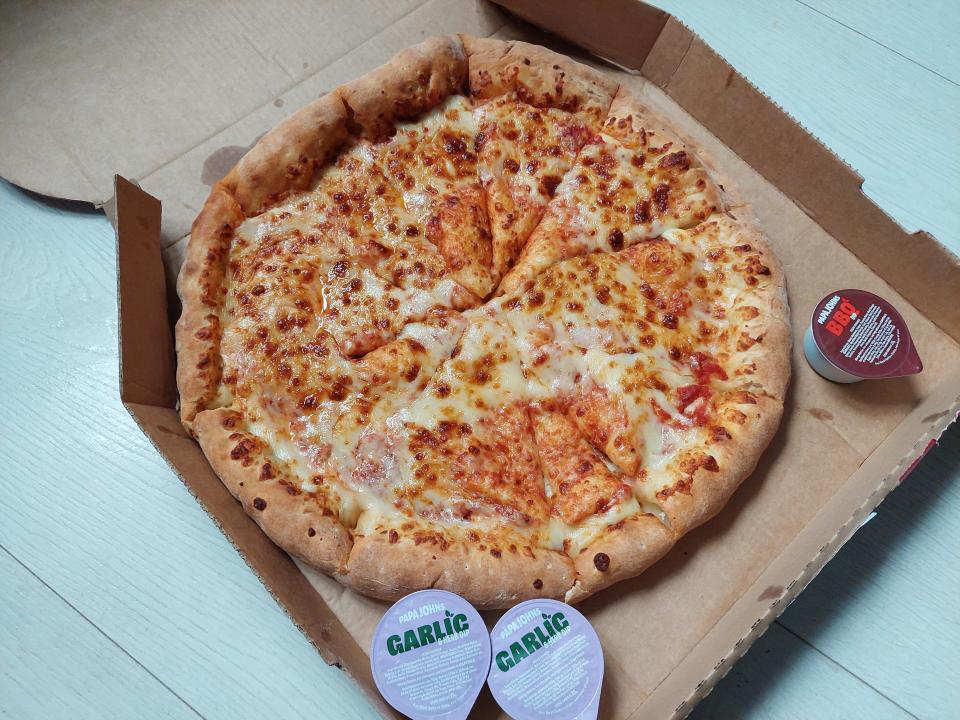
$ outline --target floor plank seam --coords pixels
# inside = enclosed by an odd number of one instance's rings
[[[913,713],[879,689],[851,670],[843,665],[805,638],[786,625],[779,619],[775,621],[787,632],[799,641],[824,658],[830,663],[844,672],[848,674],[895,706],[911,718],[915,720],[921,720],[918,716]]]
[[[898,51],[855,28],[808,4],[802,0],[795,0],[798,4],[847,29],[861,37],[889,51],[914,65],[923,69],[955,86],[960,87],[960,84],[950,78],[914,59]]]
[[[92,627],[103,637],[175,697],[193,713],[199,718],[206,720],[205,716],[201,713],[128,651],[61,594],[2,544],[0,544],[0,550],[5,553],[15,562],[66,605],[81,618]]]

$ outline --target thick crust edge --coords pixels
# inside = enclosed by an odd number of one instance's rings
[[[756,403],[747,414],[747,422],[738,430],[737,437],[720,445],[710,445],[705,450],[716,459],[719,470],[714,473],[703,467],[698,468],[689,480],[690,492],[675,492],[659,502],[677,539],[715,516],[724,506],[742,482],[752,474],[760,458],[776,433],[783,410],[782,402],[766,396],[757,396]],[[738,405],[739,411],[745,411],[746,406]]]
[[[344,574],[337,577],[340,582],[365,594],[385,600],[396,600],[415,589],[440,588],[459,594],[481,609],[507,608],[528,599],[544,597],[562,599],[574,583],[574,563],[564,554],[546,549],[494,548],[463,539],[447,540],[398,530],[383,524],[365,535],[355,535],[353,548]]]
[[[350,534],[339,522],[334,514],[319,501],[311,502],[304,497],[295,481],[289,481],[282,470],[263,456],[263,446],[256,438],[240,430],[243,420],[238,412],[223,408],[201,412],[194,418],[194,430],[205,455],[222,482],[267,535],[286,552],[334,576],[344,568],[352,545]]]
[[[785,399],[791,376],[792,328],[790,322],[790,313],[785,274],[780,260],[772,250],[751,208],[734,194],[728,199],[737,202],[729,205],[726,213],[737,223],[741,233],[759,255],[763,264],[768,270],[767,281],[753,293],[759,304],[760,314],[755,321],[744,323],[743,329],[759,340],[758,349],[750,355],[757,368],[751,377],[752,391],[761,392],[783,403]]]
[[[329,93],[307,105],[283,121],[263,136],[222,180],[222,185],[232,193],[247,216],[256,215],[281,201],[287,194],[309,188],[316,171],[330,160],[333,154],[348,138],[347,111],[337,93]]]
[[[607,527],[603,533],[582,549],[575,557],[576,582],[563,599],[569,603],[578,602],[603,589],[620,581],[637,576],[662,557],[673,547],[676,537],[658,518],[650,514],[641,514]]]
[[[519,41],[506,41],[460,35],[469,62],[469,86],[471,96],[478,99],[490,99],[503,94],[516,93],[520,100],[539,107],[554,107],[572,111],[586,110],[599,116],[606,113],[619,87],[618,83],[587,66],[546,48]]]
[[[220,309],[225,296],[224,278],[230,239],[234,230],[244,219],[242,209],[228,190],[218,183],[214,188],[193,225],[184,263],[179,274],[177,286],[182,305],[182,313],[176,325],[175,336],[177,355],[177,382],[180,398],[180,413],[183,424],[190,431],[194,416],[208,404],[215,394],[221,378],[221,362],[219,347],[221,334]]]
[[[412,118],[442,103],[449,95],[464,92],[467,75],[467,57],[460,39],[455,36],[439,36],[430,38],[417,45],[403,50],[384,65],[351,82],[339,87],[336,91],[346,105],[354,131],[367,137],[380,138],[390,135],[395,122]]]

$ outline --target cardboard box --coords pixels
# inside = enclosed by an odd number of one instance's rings
[[[794,327],[793,379],[781,429],[757,468],[718,517],[684,538],[667,557],[642,576],[609,589],[579,605],[601,635],[607,667],[601,713],[606,718],[683,717],[828,561],[956,416],[960,400],[960,262],[928,234],[907,234],[860,192],[861,178],[735,71],[692,32],[666,13],[634,0],[601,0],[583,23],[581,4],[570,0],[502,0],[512,11],[626,70],[589,59],[669,118],[712,157],[712,161],[752,204],[786,270]],[[214,475],[199,448],[182,430],[177,414],[171,325],[179,311],[172,287],[188,228],[212,184],[265,131],[287,114],[334,86],[378,66],[398,50],[431,34],[459,32],[531,39],[570,53],[570,49],[491,5],[446,0],[328,2],[323,14],[279,23],[258,23],[267,7],[245,2],[246,14],[198,5],[196,18],[171,21],[183,9],[134,8],[76,20],[130,33],[131,43],[74,47],[67,60],[101,67],[95,92],[118,114],[80,110],[52,115],[42,102],[16,110],[12,130],[0,130],[0,175],[48,194],[104,202],[114,193],[109,181],[116,169],[139,179],[140,186],[117,177],[113,203],[118,249],[122,400],[138,424],[320,653],[354,677],[385,717],[393,715],[373,687],[366,650],[384,604],[361,597],[293,561],[266,538]],[[841,387],[822,380],[805,364],[799,344],[811,309],[823,294],[839,287],[860,287],[884,295],[903,312],[925,364],[921,376]],[[14,143],[16,127],[35,124],[31,132],[58,133],[52,165],[37,167]],[[42,34],[38,51],[54,64],[31,69],[57,83],[55,39]],[[496,715],[490,699],[483,695],[474,717]],[[87,141],[93,116],[108,118],[93,142]],[[128,59],[134,40],[146,48],[143,62]],[[34,56],[20,53],[11,64],[30,63]],[[152,70],[167,63],[175,72],[157,75]],[[30,115],[47,111],[46,125]],[[251,39],[243,22],[258,29]],[[115,84],[104,95],[104,77]]]

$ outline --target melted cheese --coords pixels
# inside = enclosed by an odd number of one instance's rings
[[[367,450],[381,452],[385,462],[394,463],[385,473],[395,477],[395,461],[387,454],[388,447],[372,447],[387,431],[389,419],[407,408],[421,396],[437,369],[448,357],[467,323],[460,317],[452,317],[444,320],[442,324],[415,323],[407,325],[394,343],[376,352],[378,357],[368,356],[358,372],[362,380],[353,394],[347,401],[332,430],[331,466],[341,478],[349,479],[354,477],[362,452]],[[378,356],[385,356],[381,364]]]
[[[223,377],[214,405],[241,408],[252,431],[308,493],[333,493],[343,524],[362,534],[410,520],[452,528],[508,531],[542,546],[576,555],[608,526],[647,511],[665,520],[656,492],[674,482],[674,463],[686,449],[704,444],[710,397],[683,401],[683,389],[704,383],[717,393],[741,387],[756,352],[749,336],[756,287],[765,281],[761,257],[738,224],[721,214],[698,226],[718,202],[716,190],[692,156],[663,139],[613,132],[587,140],[584,119],[557,110],[535,110],[510,97],[474,109],[466,98],[454,96],[419,120],[398,125],[396,134],[384,142],[353,141],[308,189],[236,229],[221,314]],[[644,470],[632,496],[571,526],[554,511],[560,495],[542,474],[529,415],[542,408],[569,413],[581,433],[594,444],[606,469],[620,478],[632,459],[595,440],[622,421]],[[527,245],[533,284],[479,306],[512,262],[545,207],[547,212]],[[698,377],[691,358],[703,357],[731,371]],[[578,421],[572,408],[588,401],[597,406]],[[608,423],[591,435],[590,423]]]
[[[642,513],[641,505],[636,498],[631,497],[602,514],[590,516],[576,526],[568,525],[558,518],[551,517],[545,545],[550,549],[567,552],[573,558],[608,526]]]
[[[590,113],[577,114],[555,108],[536,108],[510,94],[496,98],[479,107],[476,112],[479,131],[476,140],[479,161],[478,172],[487,193],[487,202],[493,239],[493,263],[498,273],[506,273],[516,260],[558,185],[573,162],[577,153],[598,125],[596,118]]]

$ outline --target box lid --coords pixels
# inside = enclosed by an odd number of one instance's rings
[[[292,2],[279,14],[276,5],[248,0],[233,2],[162,3],[136,0],[123,3],[108,2],[55,5],[40,3],[5,3],[0,6],[0,107],[4,107],[4,122],[0,124],[0,175],[19,186],[45,195],[102,204],[111,197],[116,172],[152,190],[149,179],[174,161],[253,113],[266,113],[274,124],[306,102],[287,103],[283,96],[307,82],[318,95],[357,73],[335,78],[325,71],[356,49],[367,44],[366,57],[389,56],[398,48],[390,33],[401,20],[424,29],[419,35],[460,31],[488,34],[503,22],[493,6],[470,4],[453,13],[443,11],[444,3],[420,0],[364,0],[363,13],[352,0],[328,0],[321,9],[310,3]],[[242,137],[241,144],[216,146],[201,163],[178,171],[192,192],[219,179],[258,137],[254,134]]]

